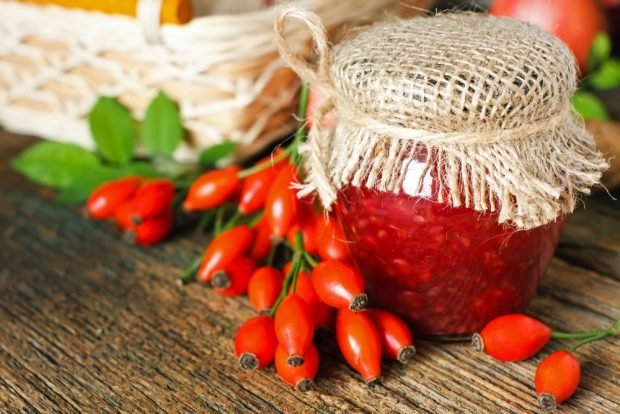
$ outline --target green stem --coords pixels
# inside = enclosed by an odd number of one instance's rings
[[[318,262],[309,252],[305,251],[304,254],[304,258],[307,263],[313,268],[317,266],[318,264]]]
[[[222,230],[223,220],[226,208],[226,207],[227,206],[223,205],[219,207],[218,207],[215,218],[214,229],[214,233],[216,236],[220,234]]]
[[[292,283],[295,278],[295,274],[299,272],[299,266],[300,258],[297,254],[293,259],[292,265],[285,279],[281,292],[276,301],[272,307],[269,314],[272,318],[275,314],[279,305],[286,296]],[[293,292],[294,294],[294,287]]]
[[[264,216],[264,212],[262,209],[259,213],[255,214],[255,215],[248,223],[248,225],[252,228],[256,227],[257,225],[263,217]]]
[[[608,337],[614,336],[620,329],[620,318],[610,327],[602,330],[590,332],[591,334],[590,336],[583,339],[570,348],[569,349],[570,352],[573,352],[582,346],[592,342],[604,339]]]
[[[185,269],[182,275],[179,279],[179,282],[183,285],[185,285],[196,279],[195,278],[195,274],[202,262],[202,256],[200,256],[195,259],[189,267]]]
[[[242,214],[237,210],[235,210],[235,213],[231,217],[224,225],[221,230],[222,231],[228,230],[238,224],[241,218],[242,218]]]
[[[269,254],[267,262],[267,265],[271,267],[273,263],[277,249],[279,245],[279,240],[277,239],[272,239],[272,245]]]
[[[207,211],[202,215],[202,216],[196,228],[197,232],[205,230],[212,222],[215,217],[216,213],[216,210],[212,209]]]
[[[586,339],[603,334],[608,334],[607,336],[613,335],[620,330],[620,318],[609,328],[601,329],[592,331],[575,333],[557,332],[552,332],[552,338],[559,339]]]
[[[307,109],[310,86],[308,82],[303,82],[300,92],[299,104],[297,114],[300,124],[294,136],[293,142],[291,146],[291,153],[292,163],[296,165],[299,160],[299,153],[298,149],[301,142],[305,141],[307,134]]]
[[[250,167],[239,172],[236,176],[240,179],[242,179],[266,169],[282,161],[288,157],[291,153],[293,146],[292,144],[283,149],[281,153],[274,157],[269,161]]]

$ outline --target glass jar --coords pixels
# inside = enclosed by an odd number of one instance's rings
[[[339,190],[336,206],[336,214],[349,241],[351,254],[364,275],[372,304],[392,311],[404,318],[411,326],[415,335],[445,339],[462,339],[481,329],[487,322],[499,315],[523,311],[531,298],[557,247],[565,219],[559,217],[555,222],[533,229],[518,231],[497,223],[497,214],[483,214],[468,208],[456,208],[437,202],[438,191],[435,167],[425,171],[423,162],[417,161],[411,164],[403,184],[403,191],[397,194],[349,186]],[[421,189],[410,188],[424,174]]]

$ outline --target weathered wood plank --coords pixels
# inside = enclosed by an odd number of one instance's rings
[[[257,412],[319,412],[478,413],[493,412],[520,413],[537,411],[532,383],[535,366],[542,356],[517,364],[498,364],[472,351],[467,344],[440,344],[421,342],[416,360],[408,367],[385,363],[385,384],[370,390],[359,382],[357,375],[345,366],[332,341],[321,344],[322,358],[316,392],[300,395],[284,385],[271,369],[256,373],[245,373],[238,369],[230,347],[236,327],[253,312],[246,299],[226,299],[196,284],[181,288],[174,281],[179,272],[203,248],[206,238],[186,233],[154,248],[142,249],[122,243],[111,225],[81,219],[79,211],[55,205],[50,192],[28,184],[8,169],[7,160],[30,140],[0,133],[0,354],[0,412]],[[614,202],[600,195],[572,217],[567,226],[557,258],[553,261],[530,311],[559,330],[593,329],[605,326],[620,315],[620,214]],[[620,359],[617,338],[584,348],[579,353],[583,361],[583,382],[577,394],[558,410],[563,413],[620,412]]]

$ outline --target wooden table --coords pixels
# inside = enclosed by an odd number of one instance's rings
[[[405,367],[394,363],[384,364],[384,385],[369,390],[345,364],[334,346],[324,345],[316,392],[303,394],[292,391],[269,369],[254,374],[238,369],[231,346],[235,330],[242,321],[253,313],[246,299],[226,299],[199,285],[180,287],[175,283],[180,271],[204,248],[206,238],[184,233],[157,247],[144,249],[124,244],[111,224],[82,220],[78,209],[55,205],[52,192],[36,187],[9,170],[8,160],[33,140],[0,132],[0,411],[4,413],[153,412],[228,412],[291,413],[295,412],[470,413],[537,413],[532,377],[540,356],[521,364],[500,364],[474,352],[467,344],[419,343],[416,361]],[[620,316],[620,205],[605,194],[591,199],[569,221],[558,252],[530,309],[532,314],[560,330],[587,330],[605,327]],[[620,342],[618,337],[580,349],[583,374],[581,386],[575,396],[558,410],[563,413],[620,413]]]

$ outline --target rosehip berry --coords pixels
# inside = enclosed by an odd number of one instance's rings
[[[138,224],[146,219],[153,218],[159,216],[162,212],[170,207],[176,191],[175,185],[171,180],[165,179],[154,179],[143,184],[134,196],[135,204],[132,220]]]
[[[287,363],[292,366],[298,366],[304,363],[303,356],[306,350],[312,342],[313,332],[313,323],[310,309],[304,300],[300,297],[296,295],[287,295],[279,305],[276,311],[274,320],[275,324],[276,336],[280,345],[286,353],[287,357]]]
[[[347,309],[343,309],[338,312],[336,320],[336,334],[338,345],[344,357],[350,366],[356,370],[369,385],[380,381],[381,367],[381,339],[377,329],[372,321],[365,312],[353,312]]]
[[[334,316],[334,310],[320,299],[315,290],[312,281],[312,276],[310,273],[301,271],[298,275],[296,283],[295,294],[303,299],[309,305],[311,316],[312,314],[313,325],[315,329],[322,328],[330,328],[332,324]]]
[[[314,379],[318,370],[319,364],[319,354],[315,344],[310,344],[307,349],[304,355],[304,363],[299,366],[292,366],[288,364],[288,356],[285,350],[280,346],[277,347],[275,355],[275,365],[276,371],[283,380],[300,392],[306,392],[312,389]]]
[[[397,316],[387,311],[376,309],[368,309],[365,313],[371,318],[378,332],[381,339],[383,356],[386,358],[397,360],[402,363],[406,363],[413,358],[416,351],[414,346],[411,332],[406,324]]]
[[[238,208],[239,212],[245,215],[255,213],[264,207],[268,192],[277,175],[282,164],[281,162],[274,165],[269,166],[255,173],[248,176],[243,180]],[[271,164],[272,162],[272,155],[258,162],[255,166],[259,167]],[[273,156],[277,156],[282,151],[277,151]]]
[[[270,227],[273,235],[279,237],[284,237],[289,229],[295,222],[297,214],[297,206],[298,202],[295,190],[291,188],[292,183],[298,182],[296,168],[292,165],[286,165],[280,171],[269,190],[265,205],[265,216]]]
[[[142,181],[141,177],[131,176],[107,182],[101,185],[92,192],[86,203],[86,209],[89,217],[97,220],[106,219],[114,216],[116,210],[123,204],[133,198],[133,197],[138,190]]]
[[[556,404],[560,404],[569,398],[576,390],[580,381],[580,364],[576,357],[570,352],[566,350],[559,350],[546,357],[538,366],[535,376],[535,385],[538,396],[538,401],[541,407],[547,410],[553,410],[556,406]]]
[[[139,224],[133,226],[125,231],[124,237],[129,241],[139,245],[151,245],[159,243],[169,235],[173,227],[174,221],[174,212],[170,207],[157,217],[148,219]]]
[[[349,261],[351,258],[344,234],[340,226],[333,217],[327,219],[320,215],[317,219],[317,236],[316,243],[319,256],[324,260],[330,260]]]
[[[208,283],[211,279],[215,271],[223,269],[231,262],[235,259],[244,255],[249,249],[254,237],[254,233],[252,229],[245,225],[239,225],[223,232],[213,239],[206,249],[203,258],[197,277],[200,282]]]
[[[235,348],[235,353],[239,360],[241,367],[246,370],[260,369],[266,367],[273,361],[277,344],[277,340],[275,334],[274,323],[273,319],[268,316],[257,316],[249,319],[240,327],[235,336],[234,344]]]
[[[274,305],[282,289],[284,279],[282,274],[275,268],[269,266],[265,266],[256,270],[250,278],[248,288],[248,297],[251,304],[260,312],[268,311]]]
[[[188,194],[183,204],[184,209],[188,211],[205,210],[219,206],[230,198],[238,188],[240,183],[238,176],[240,169],[237,165],[225,168],[210,171],[202,175],[192,183],[189,189]]]
[[[222,269],[215,272],[211,280],[211,285],[217,293],[229,297],[242,295],[247,292],[250,279],[256,268],[256,264],[253,259],[246,257],[240,257],[235,259]]]
[[[118,229],[123,231],[132,228],[135,224],[132,219],[132,215],[134,210],[134,201],[130,200],[122,204],[116,211],[114,215],[114,219]]]
[[[353,265],[343,262],[333,260],[329,260],[318,264],[314,269],[312,275],[312,281],[316,292],[320,299],[328,305],[338,309],[342,309],[347,308],[357,313],[368,305],[368,297],[365,291],[365,284],[362,275]]]
[[[268,223],[263,216],[259,221],[254,228],[255,230],[255,238],[250,251],[249,256],[258,261],[265,259],[269,254],[273,246],[271,235],[271,230]]]
[[[552,333],[551,329],[541,322],[535,319],[522,314],[511,314],[501,316],[493,320],[486,325],[479,334],[474,334],[472,340],[472,344],[476,350],[483,351],[495,359],[502,361],[520,361],[531,357],[541,350],[549,341]]]

